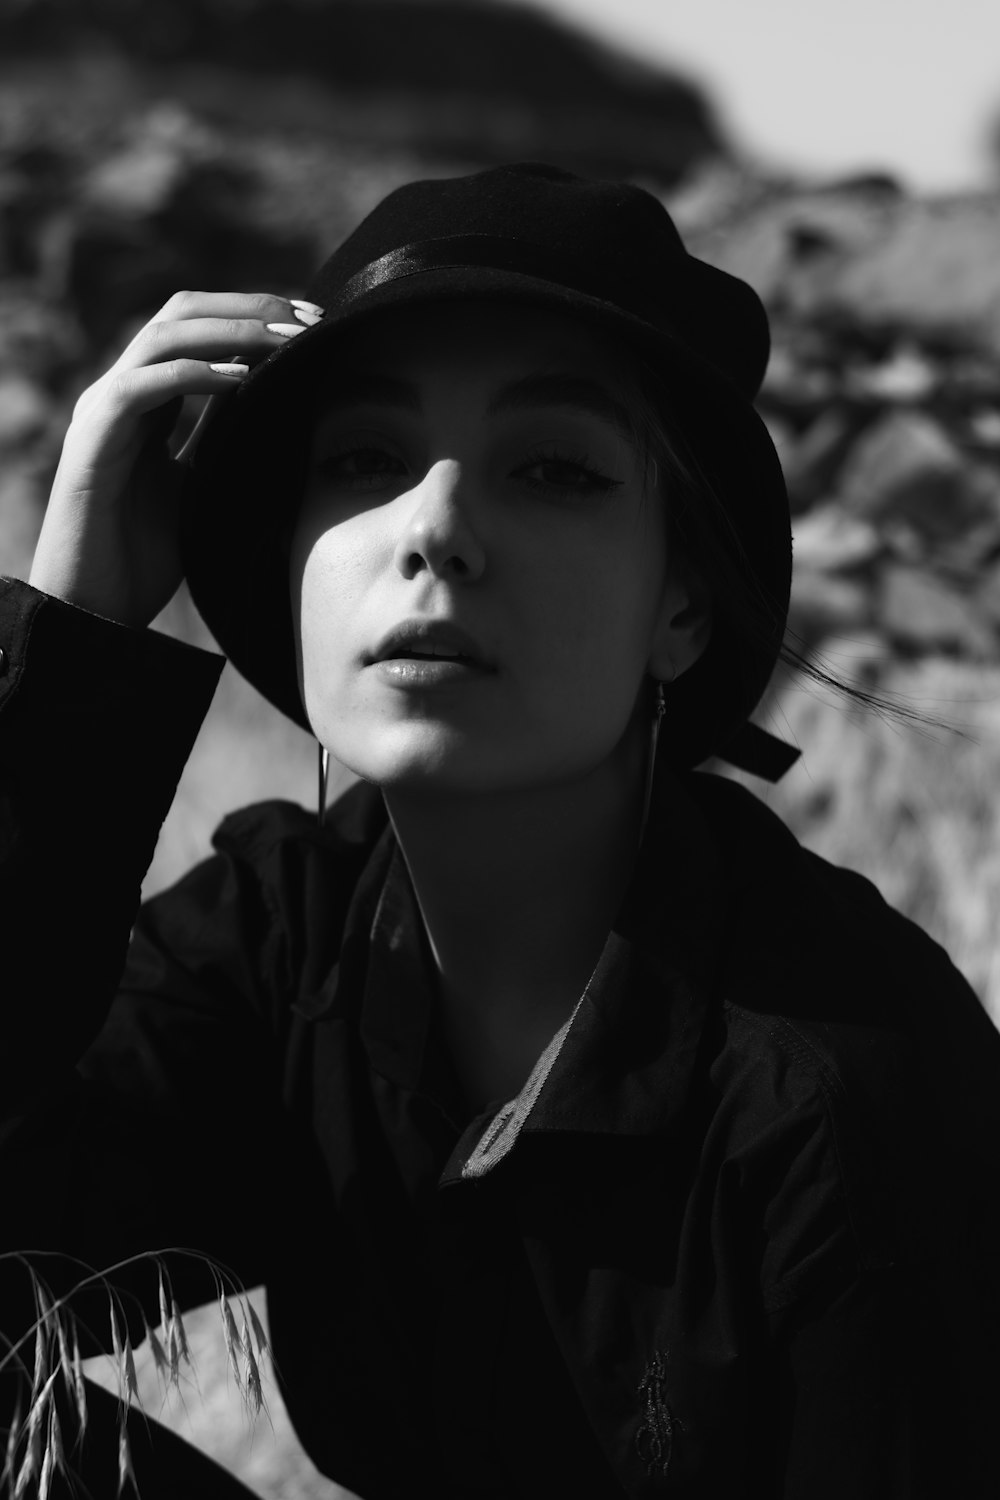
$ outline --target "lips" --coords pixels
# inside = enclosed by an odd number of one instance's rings
[[[466,631],[452,622],[432,619],[413,619],[396,626],[385,635],[365,661],[368,665],[391,660],[439,661],[454,661],[486,671],[497,670],[476,640]]]

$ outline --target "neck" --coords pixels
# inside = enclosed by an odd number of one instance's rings
[[[519,1087],[542,1047],[568,1017],[589,978],[624,895],[637,853],[643,800],[643,755],[633,742],[594,773],[574,781],[526,792],[429,796],[388,788],[384,798],[410,873],[438,972],[443,1019],[454,1052],[493,1058],[494,1077],[469,1093]]]

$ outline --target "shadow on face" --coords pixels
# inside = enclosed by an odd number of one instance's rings
[[[596,771],[615,757],[631,721],[646,676],[671,676],[698,653],[687,592],[668,564],[665,512],[636,430],[637,378],[628,357],[573,316],[518,304],[449,303],[384,314],[345,334],[320,392],[303,502],[291,537],[289,565],[300,683],[312,727],[335,756],[368,780],[473,790],[536,786]]]

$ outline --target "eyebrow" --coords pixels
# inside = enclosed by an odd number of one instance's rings
[[[628,408],[620,401],[597,379],[568,373],[556,372],[531,375],[510,383],[498,392],[487,408],[487,416],[495,416],[514,411],[544,407],[565,407],[574,408],[617,426],[627,436],[632,437],[634,422]]]
[[[628,439],[634,436],[634,420],[627,406],[619,400],[597,379],[568,372],[552,372],[529,375],[505,385],[493,397],[486,410],[486,417],[494,417],[518,411],[549,407],[572,408],[616,425]],[[339,405],[380,405],[419,414],[423,408],[417,386],[396,376],[363,371],[355,373],[342,372],[324,391],[325,402]]]

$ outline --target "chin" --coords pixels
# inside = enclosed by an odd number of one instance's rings
[[[338,761],[358,777],[385,790],[440,795],[481,795],[537,792],[586,780],[604,768],[611,769],[621,752],[621,745],[609,745],[601,736],[521,735],[464,727],[439,719],[392,720],[350,712],[315,723],[314,731]]]
[[[470,741],[470,737],[436,727],[409,725],[382,726],[371,733],[346,735],[334,732],[324,740],[337,760],[362,779],[386,790],[423,790],[429,793],[489,791],[492,778],[484,761],[483,750]]]
[[[498,747],[495,742],[488,745],[471,745],[466,737],[461,744],[390,746],[383,741],[378,747],[332,746],[332,754],[362,779],[390,794],[426,796],[428,800],[444,797],[481,797],[534,794],[587,781],[594,773],[595,766],[579,764],[576,758],[563,757],[539,765],[536,756],[519,757]]]

